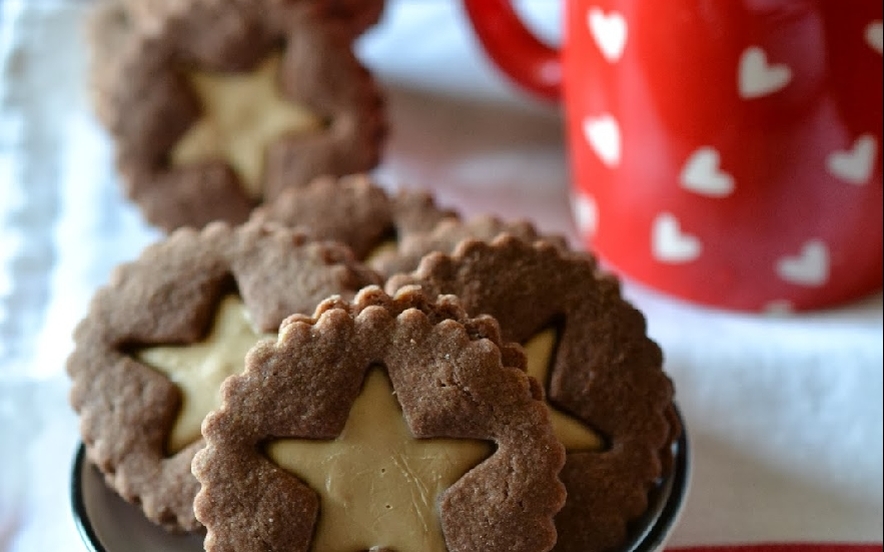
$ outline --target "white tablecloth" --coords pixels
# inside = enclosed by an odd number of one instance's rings
[[[87,4],[82,0],[0,0],[0,551],[31,552],[79,550],[68,501],[69,468],[78,438],[76,419],[67,404],[68,383],[62,366],[71,347],[70,331],[85,312],[87,302],[115,264],[136,257],[144,245],[160,237],[121,196],[113,172],[107,139],[93,120],[84,90],[84,54],[79,18]],[[882,295],[835,310],[776,318],[713,311],[678,302],[627,282],[625,294],[647,313],[650,334],[662,345],[693,445],[693,479],[688,503],[670,544],[677,545],[772,541],[882,541]],[[359,42],[359,53],[387,88],[392,132],[378,179],[391,188],[402,186],[433,189],[441,203],[469,215],[484,212],[531,219],[543,230],[574,236],[567,200],[568,171],[559,112],[517,93],[493,70],[478,49],[455,0],[393,0],[382,25]],[[544,33],[556,37],[558,2],[523,2]]]

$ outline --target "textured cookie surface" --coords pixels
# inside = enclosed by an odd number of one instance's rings
[[[368,393],[377,370],[387,374],[393,390],[370,402],[396,402],[413,441],[486,441],[493,444],[488,456],[436,496],[422,495],[434,514],[421,534],[438,531],[438,539],[410,548],[382,517],[374,525],[341,527],[359,541],[342,549],[405,550],[494,551],[548,550],[556,540],[552,518],[564,500],[562,484],[556,479],[565,453],[553,434],[539,387],[524,374],[525,357],[517,346],[501,342],[496,322],[488,317],[469,318],[452,297],[430,301],[416,289],[404,289],[391,298],[375,286],[362,290],[352,302],[334,298],[321,304],[312,317],[297,314],[283,321],[277,342],[262,342],[248,354],[246,372],[224,382],[222,407],[207,418],[203,427],[207,445],[194,459],[193,470],[202,486],[194,505],[198,518],[207,526],[206,549],[210,551],[307,550],[324,536],[323,512],[333,510],[329,500],[353,500],[353,510],[362,510],[375,492],[355,492],[330,497],[340,481],[354,474],[337,471],[337,454],[328,457],[328,474],[313,488],[272,460],[266,443],[283,440],[326,442],[345,441],[354,416],[361,416],[360,396]],[[383,496],[383,479],[391,474],[366,459],[359,469],[377,475],[377,494]],[[418,473],[412,457],[395,454],[393,459],[406,474]],[[387,503],[396,519],[412,506]],[[388,432],[387,424],[376,424],[377,439]]]
[[[293,230],[247,225],[233,229],[222,223],[213,223],[200,232],[188,229],[178,230],[164,240],[147,248],[137,260],[118,267],[108,285],[96,293],[87,315],[75,331],[75,348],[66,365],[72,381],[71,402],[81,419],[81,431],[89,460],[103,472],[107,481],[123,498],[140,504],[149,519],[168,528],[190,530],[199,528],[191,506],[199,485],[189,470],[193,454],[204,445],[200,436],[170,446],[170,437],[189,400],[187,386],[175,384],[163,370],[170,364],[182,364],[181,355],[169,357],[170,351],[211,348],[209,336],[232,321],[240,334],[249,333],[256,337],[275,334],[282,319],[295,312],[310,313],[325,298],[336,293],[349,297],[364,286],[380,281],[378,276],[355,261],[347,248],[313,242]],[[231,297],[238,298],[246,316],[221,319],[219,305],[226,305]],[[244,356],[226,361],[244,367]]]
[[[562,236],[542,236],[532,224],[525,220],[510,221],[489,215],[480,215],[467,220],[449,218],[441,220],[429,231],[411,233],[403,237],[395,251],[376,259],[371,263],[373,268],[388,276],[402,272],[409,272],[417,268],[422,258],[429,253],[437,252],[451,254],[459,243],[467,239],[490,241],[500,234],[509,234],[525,240],[532,241],[542,238],[559,248],[567,249],[567,244]]]
[[[357,257],[375,270],[386,276],[415,269],[423,256],[434,251],[451,253],[459,242],[468,237],[487,241],[502,233],[508,233],[530,241],[543,237],[563,249],[568,248],[565,240],[558,236],[542,236],[528,221],[507,221],[488,215],[463,220],[455,211],[440,208],[428,192],[403,190],[392,195],[373,182],[367,175],[359,174],[340,178],[320,177],[304,187],[286,190],[272,201],[267,202],[253,212],[252,219],[264,223],[273,223],[300,228],[317,238],[339,241],[351,247]]]
[[[397,263],[403,245],[431,232],[441,221],[458,219],[456,212],[438,207],[429,193],[417,191],[401,191],[395,194],[389,194],[364,174],[346,176],[338,179],[328,176],[317,178],[305,187],[288,189],[272,201],[267,202],[252,213],[252,220],[300,228],[316,238],[338,241],[350,246],[357,258],[383,273]],[[416,268],[418,257],[409,268]]]
[[[436,252],[425,257],[413,273],[394,276],[385,285],[389,293],[405,285],[418,285],[428,294],[458,294],[466,311],[474,315],[489,314],[499,320],[503,337],[524,344],[542,331],[552,329],[559,339],[547,380],[542,382],[549,406],[572,415],[604,439],[602,450],[569,450],[561,477],[567,488],[566,507],[555,517],[558,536],[555,551],[607,551],[625,542],[630,521],[640,516],[647,507],[648,493],[672,465],[672,443],[680,431],[673,403],[673,386],[662,369],[662,355],[658,346],[647,337],[644,316],[621,297],[617,280],[599,274],[594,260],[586,254],[570,252],[544,241],[529,242],[504,233],[493,241],[464,240],[450,256]]]
[[[383,99],[370,74],[352,54],[353,39],[379,17],[382,1],[306,0],[175,0],[121,0],[100,7],[92,25],[93,47],[92,79],[97,112],[114,139],[120,173],[127,192],[153,224],[168,230],[183,226],[200,227],[215,219],[235,223],[244,221],[253,208],[287,188],[301,186],[320,174],[342,175],[370,169],[377,163],[386,129]],[[249,102],[259,93],[264,100]],[[265,111],[269,105],[277,106],[274,112]]]
[[[327,16],[347,22],[351,27],[354,34],[359,34],[378,22],[383,10],[384,0],[308,0],[303,2],[312,4],[311,9],[321,9]],[[99,0],[98,4],[118,4],[138,26],[149,32],[156,32],[161,28],[164,19],[172,14],[185,12],[191,5],[205,0]]]

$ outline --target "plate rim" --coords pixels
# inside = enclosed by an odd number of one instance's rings
[[[101,542],[89,515],[86,507],[83,490],[83,475],[84,463],[87,463],[85,444],[81,441],[76,452],[72,471],[71,498],[74,522],[81,539],[90,552],[109,552]]]
[[[681,515],[690,488],[691,454],[689,440],[681,412],[676,408],[676,414],[681,424],[682,430],[680,436],[675,442],[677,446],[672,472],[673,477],[671,490],[659,517],[636,548],[636,552],[647,552],[656,550],[664,545]]]
[[[683,417],[679,409],[675,407],[677,417],[681,423],[682,431],[674,443],[675,451],[670,492],[658,517],[640,540],[627,550],[631,552],[649,552],[654,551],[664,544],[681,514],[690,486],[691,456],[689,440]],[[70,497],[74,522],[82,541],[89,552],[112,552],[103,545],[88,513],[83,493],[83,470],[87,468],[95,469],[88,461],[85,444],[81,441],[77,447],[71,472],[71,480]]]

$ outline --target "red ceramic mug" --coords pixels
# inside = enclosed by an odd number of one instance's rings
[[[882,284],[882,0],[566,0],[562,47],[549,47],[531,35],[507,0],[463,0],[472,24],[490,57],[517,82],[539,95],[564,102],[573,185],[572,196],[575,219],[586,244],[611,268],[630,278],[691,301],[739,310],[808,309],[832,306],[876,291]]]

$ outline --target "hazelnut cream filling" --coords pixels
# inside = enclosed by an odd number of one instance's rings
[[[164,374],[181,390],[182,402],[178,417],[169,436],[166,447],[167,453],[173,454],[201,438],[201,423],[208,414],[220,406],[220,386],[228,376],[241,373],[244,369],[244,360],[247,352],[260,340],[266,338],[275,338],[275,334],[264,334],[255,331],[248,318],[248,313],[239,295],[232,294],[224,297],[219,304],[209,333],[202,341],[181,345],[164,345],[147,347],[137,351],[135,355],[138,360]]]
[[[556,408],[547,399],[546,403],[552,423],[555,435],[568,452],[583,450],[601,450],[604,446],[604,440],[594,432],[581,421],[567,413]],[[528,361],[527,368],[528,374],[536,378],[544,388],[548,389],[549,373],[557,340],[557,332],[553,329],[548,329],[540,332],[527,341],[523,346]]]
[[[296,475],[320,495],[321,511],[312,546],[317,550],[357,550],[385,547],[400,550],[446,551],[436,506],[439,495],[494,451],[488,442],[462,439],[415,439],[409,430],[385,370],[379,367],[367,371],[361,394],[355,399],[342,433],[335,440],[279,439],[266,445],[269,458],[285,470]],[[200,342],[183,345],[165,345],[142,348],[135,357],[166,375],[182,392],[182,409],[168,439],[167,451],[174,454],[201,437],[200,426],[206,415],[220,406],[220,384],[229,376],[243,372],[246,353],[261,339],[276,337],[254,331],[242,300],[235,293],[221,299],[209,334]],[[600,450],[604,442],[583,423],[547,403],[556,436],[568,450]],[[554,329],[542,331],[525,344],[529,374],[546,384],[557,337]]]
[[[274,53],[249,73],[233,73],[227,74],[193,71],[186,75],[203,107],[203,114],[182,136],[171,151],[172,167],[181,167],[213,160],[225,160],[237,174],[246,193],[258,201],[263,195],[262,185],[266,151],[270,145],[284,135],[307,134],[323,127],[322,119],[304,107],[282,97],[276,80],[282,56]]]
[[[438,496],[494,451],[488,442],[460,439],[415,439],[409,430],[385,370],[374,367],[367,372],[362,391],[353,404],[343,431],[336,439],[330,441],[297,439],[278,440],[267,445],[267,455],[279,466],[296,475],[320,495],[320,514],[313,541],[313,550],[366,550],[375,547],[432,552],[444,552],[446,548],[436,506]]]
[[[366,256],[363,263],[370,265],[378,259],[384,257],[394,254],[398,251],[399,244],[395,238],[390,238],[382,241],[373,247]]]

